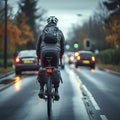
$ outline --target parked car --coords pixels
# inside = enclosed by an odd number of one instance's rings
[[[40,69],[39,68],[38,59],[36,54],[36,50],[23,50],[19,52],[18,52],[17,56],[14,57],[14,63],[15,71],[16,75],[22,74],[20,73],[23,71],[32,71]]]
[[[76,57],[75,64],[76,69],[78,66],[89,66],[89,67],[94,69],[95,67],[96,58],[94,54],[92,53],[94,52],[88,51],[79,51],[79,55]]]

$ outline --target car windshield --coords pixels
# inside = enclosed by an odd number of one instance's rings
[[[87,53],[80,53],[81,56],[85,57],[85,56],[89,57],[93,54]]]
[[[90,57],[94,54],[91,52],[87,51],[83,52],[85,51],[81,51],[80,53],[79,51],[79,55],[83,57]]]
[[[19,54],[20,57],[30,57],[31,56],[36,57],[36,51],[34,50],[27,50],[25,51],[21,51]]]

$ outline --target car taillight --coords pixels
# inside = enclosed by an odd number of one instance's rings
[[[16,56],[15,62],[17,63],[21,63],[21,58],[17,57]]]
[[[75,57],[76,57],[80,54],[77,52],[74,53]]]
[[[77,56],[77,60],[80,60],[82,58],[79,56]]]
[[[70,60],[73,61],[74,59],[73,55],[72,57],[71,55]]]
[[[92,56],[91,59],[94,63],[95,62],[95,58],[96,57]]]

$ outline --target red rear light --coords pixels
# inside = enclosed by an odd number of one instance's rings
[[[21,61],[22,60],[18,57],[16,57],[15,61],[16,63],[20,63]]]
[[[95,58],[96,57],[92,56],[91,59],[94,63],[95,62]]]
[[[80,60],[82,58],[79,56],[77,56],[77,60]]]
[[[53,69],[49,68],[47,68],[46,71],[46,73],[50,73],[49,74],[53,72]]]

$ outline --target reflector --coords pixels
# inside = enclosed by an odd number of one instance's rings
[[[52,73],[54,71],[50,68],[49,68],[47,69],[46,70],[47,73]]]

